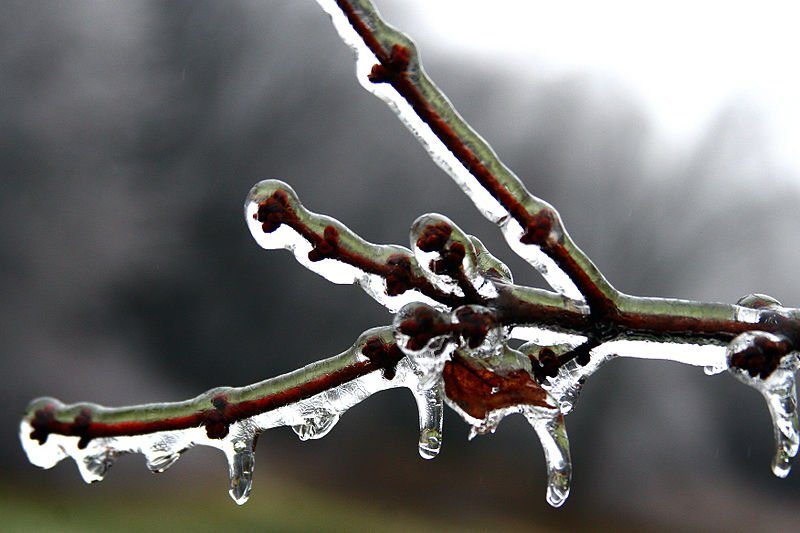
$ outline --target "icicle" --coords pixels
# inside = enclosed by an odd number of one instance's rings
[[[142,453],[151,472],[162,472],[176,462],[192,446],[211,446],[224,452],[229,466],[230,482],[229,493],[236,503],[243,504],[248,498],[252,484],[256,436],[266,429],[290,425],[302,440],[315,439],[325,436],[347,410],[373,394],[386,389],[404,387],[411,391],[419,411],[419,453],[426,458],[433,458],[440,450],[442,435],[442,395],[441,368],[456,342],[435,342],[407,357],[396,359],[395,328],[383,327],[366,330],[349,349],[337,356],[322,360],[290,373],[240,388],[227,387],[214,389],[188,401],[123,408],[108,408],[92,404],[66,405],[52,398],[42,398],[31,403],[20,425],[20,439],[30,461],[39,467],[50,468],[66,457],[72,457],[87,483],[102,480],[117,457],[127,453]],[[226,422],[224,416],[235,416],[250,403],[270,399],[280,404],[281,394],[297,394],[297,389],[340,372],[350,372],[374,365],[379,367],[315,394],[244,417]],[[160,430],[150,433],[88,438],[80,437],[80,430],[86,422],[107,430],[128,424],[134,426],[195,418],[198,425],[175,430]],[[449,325],[448,315],[429,307],[430,311],[442,317],[445,325]],[[222,422],[216,422],[213,413],[220,413]]]
[[[463,359],[462,351],[458,352],[461,362],[454,357],[454,364],[446,372],[447,393],[446,402],[455,411],[471,426],[468,438],[472,440],[475,436],[495,432],[503,418],[518,412],[523,415],[536,432],[544,451],[548,474],[547,502],[556,507],[562,505],[569,494],[571,474],[569,443],[559,402],[532,378],[530,360],[521,352],[504,345],[502,356],[491,361],[483,359]],[[510,404],[503,405],[503,399],[515,398]],[[468,399],[462,398],[461,391],[469,391]],[[485,409],[491,405],[500,407]]]
[[[425,459],[434,459],[438,454],[442,444],[443,400],[441,382],[437,381],[435,385],[428,388],[411,389],[418,407],[420,429],[418,447],[420,456]]]
[[[548,503],[554,507],[560,507],[565,501],[569,495],[571,478],[571,462],[568,439],[563,416],[559,411],[529,406],[525,406],[522,412],[537,434],[543,447],[548,476],[548,483],[546,497]]]
[[[325,409],[318,409],[312,414],[306,417],[303,424],[293,425],[292,429],[302,441],[322,438],[328,434],[339,420],[340,416]]]
[[[255,437],[249,437],[245,435],[237,437],[231,440],[227,449],[225,450],[229,465],[229,472],[230,484],[229,493],[232,499],[239,505],[243,505],[248,499],[252,486],[255,457],[254,453],[255,441]]]
[[[756,357],[763,360],[765,351],[774,346],[779,346],[784,342],[781,338],[770,333],[758,331],[745,333],[738,336],[728,346],[728,360],[729,370],[737,379],[759,391],[765,397],[773,425],[775,444],[775,452],[772,462],[772,471],[777,477],[784,478],[789,474],[791,467],[790,460],[797,455],[800,444],[800,428],[798,423],[796,385],[795,375],[800,366],[797,353],[793,352],[782,356],[776,367],[765,377],[760,377],[769,370],[758,372],[758,368],[746,368],[747,361],[737,361],[738,358],[747,358],[750,353],[756,352]]]

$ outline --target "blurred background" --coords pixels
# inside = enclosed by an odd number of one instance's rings
[[[228,499],[225,459],[213,449],[194,449],[165,474],[150,475],[141,456],[123,457],[103,483],[86,487],[69,460],[46,472],[27,464],[17,437],[18,419],[30,399],[43,395],[115,405],[186,399],[216,385],[246,385],[345,350],[365,328],[389,323],[391,316],[355,287],[332,285],[298,265],[287,252],[264,252],[253,242],[242,220],[243,197],[256,181],[275,176],[291,183],[309,209],[336,217],[372,242],[407,244],[409,224],[421,213],[441,211],[510,264],[518,282],[544,286],[538,275],[520,261],[384,105],[357,86],[352,53],[341,43],[326,15],[311,1],[3,1],[0,22],[0,281],[0,516],[6,530],[177,530],[562,529],[791,529],[797,521],[800,476],[779,480],[771,475],[772,429],[761,396],[726,375],[707,378],[699,368],[654,361],[617,360],[593,376],[568,422],[574,465],[573,491],[564,508],[555,511],[546,504],[544,462],[537,438],[518,416],[507,419],[495,435],[466,442],[467,426],[447,411],[443,452],[435,461],[422,461],[416,453],[416,411],[406,391],[383,392],[351,410],[325,439],[301,443],[287,427],[261,436],[253,494],[242,509]],[[792,56],[799,44],[787,3],[630,3],[492,2],[492,13],[481,2],[378,1],[385,18],[416,38],[429,74],[531,190],[557,207],[572,235],[616,287],[628,293],[730,302],[749,292],[765,292],[792,306],[800,305],[797,197],[800,193],[798,77]]]

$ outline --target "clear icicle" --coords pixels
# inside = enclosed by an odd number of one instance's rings
[[[507,416],[518,413],[523,415],[536,432],[544,452],[548,476],[547,500],[550,505],[557,507],[563,504],[569,494],[571,478],[571,463],[568,438],[563,415],[559,407],[559,401],[547,392],[544,403],[552,407],[524,404],[513,405],[488,411],[482,419],[476,418],[465,411],[453,399],[446,398],[447,404],[471,426],[468,438],[472,440],[475,436],[495,432],[503,419]],[[522,352],[512,349],[505,345],[502,356],[491,362],[492,370],[497,372],[525,370],[530,373],[530,361]],[[482,360],[485,365],[488,361]]]
[[[560,507],[566,500],[569,494],[571,478],[571,462],[568,439],[563,416],[560,412],[536,407],[526,406],[522,412],[539,437],[544,452],[547,469],[548,479],[546,498],[549,504],[555,507]]]
[[[229,465],[229,477],[230,481],[229,492],[232,499],[239,505],[243,505],[248,500],[252,487],[253,475],[255,463],[255,457],[254,452],[255,440],[246,436],[232,439],[226,452]]]
[[[796,385],[796,373],[800,367],[797,353],[792,352],[782,357],[776,369],[767,377],[752,376],[744,369],[729,364],[729,370],[737,379],[759,391],[765,399],[769,410],[773,425],[775,445],[775,452],[771,465],[773,473],[778,477],[785,478],[791,470],[791,460],[797,455],[800,444],[800,427],[798,423]],[[764,337],[774,341],[780,341],[780,337],[764,332],[749,332],[737,336],[731,343],[728,349],[729,356],[753,344],[758,337]]]
[[[434,459],[438,454],[442,444],[443,398],[440,381],[433,386],[429,388],[420,388],[412,391],[418,407],[420,428],[418,446],[420,456],[425,459]]]

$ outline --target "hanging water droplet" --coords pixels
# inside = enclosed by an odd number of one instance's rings
[[[243,505],[248,500],[252,485],[255,458],[254,455],[254,444],[253,440],[237,440],[233,442],[233,453],[228,454],[230,483],[229,493],[232,499],[239,505]]]
[[[424,459],[433,459],[438,456],[441,446],[441,441],[442,439],[441,432],[434,429],[427,428],[420,431],[419,443],[418,448],[420,456]]]
[[[339,420],[339,415],[326,410],[319,410],[305,420],[303,424],[293,425],[292,429],[302,441],[322,438],[327,435]]]
[[[565,427],[563,415],[557,410],[550,410],[536,407],[526,406],[523,413],[536,432],[541,442],[543,448],[548,475],[548,482],[546,498],[549,504],[554,507],[560,507],[566,500],[570,492],[571,472],[571,463],[568,438]]]

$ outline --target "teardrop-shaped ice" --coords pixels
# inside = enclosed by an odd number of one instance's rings
[[[180,451],[175,453],[168,453],[156,455],[148,455],[146,461],[147,468],[154,473],[161,473],[165,471],[174,464],[181,456]]]
[[[325,409],[319,409],[305,419],[304,423],[292,426],[292,429],[302,441],[322,438],[327,435],[339,420],[340,416]]]
[[[541,442],[544,453],[548,476],[548,482],[546,498],[549,504],[554,507],[560,507],[566,500],[569,494],[571,478],[571,462],[568,437],[566,431],[563,415],[556,410],[551,410],[527,405],[522,412],[536,432]]]
[[[102,449],[96,453],[88,454],[83,457],[75,457],[75,461],[83,480],[87,483],[92,483],[102,481],[109,470],[113,465],[118,454],[109,449]]]
[[[800,447],[800,427],[798,423],[796,385],[796,373],[800,367],[797,353],[793,352],[782,356],[775,369],[764,378],[752,368],[747,369],[731,363],[736,354],[748,353],[744,350],[762,350],[757,355],[763,359],[763,341],[774,343],[781,343],[781,337],[761,331],[744,333],[736,337],[728,347],[729,370],[737,379],[759,391],[765,397],[773,425],[775,444],[775,453],[771,464],[773,473],[778,477],[784,478],[789,474],[791,467],[791,459],[796,456]]]
[[[418,448],[420,456],[425,459],[434,459],[438,454],[442,444],[443,398],[441,380],[430,388],[422,388],[412,391],[418,407],[420,431],[419,435]]]
[[[232,499],[239,505],[243,505],[248,500],[252,485],[255,458],[254,453],[254,441],[249,439],[237,440],[232,443],[233,453],[228,454],[230,484],[229,493]]]

